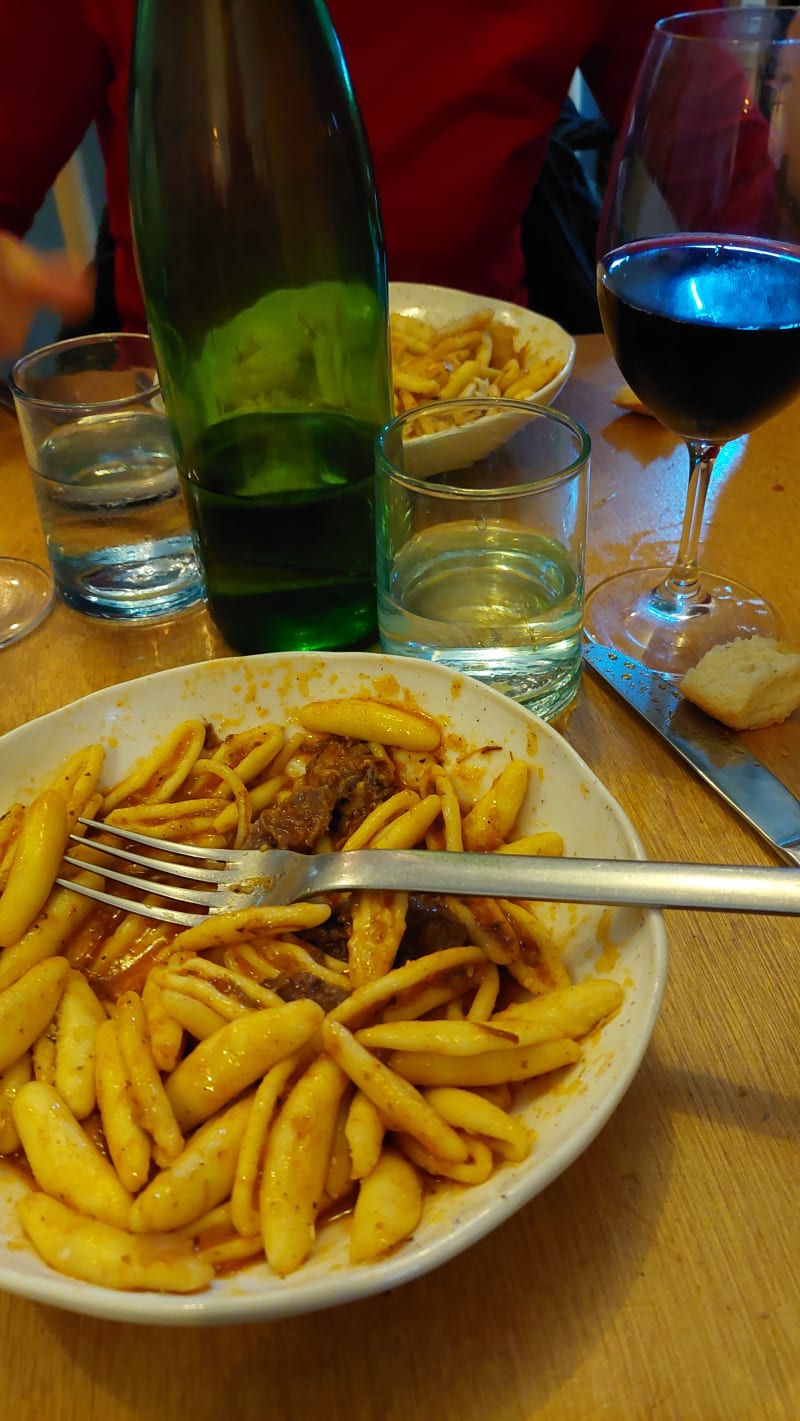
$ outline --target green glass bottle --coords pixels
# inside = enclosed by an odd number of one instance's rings
[[[341,648],[366,643],[375,636],[374,538],[372,500],[374,435],[391,413],[386,274],[381,224],[368,149],[343,57],[326,8],[319,0],[139,0],[131,75],[130,122],[130,188],[134,240],[146,312],[214,619],[234,651]]]

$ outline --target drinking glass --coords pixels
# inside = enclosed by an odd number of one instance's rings
[[[679,549],[673,566],[630,569],[600,584],[587,599],[586,628],[590,636],[666,674],[679,676],[712,645],[740,636],[781,634],[780,617],[757,593],[740,582],[698,569],[698,550],[706,494],[719,449],[776,413],[800,391],[800,9],[780,7],[688,13],[660,21],[654,29],[614,157],[599,234],[598,297],[604,328],[624,378],[652,413],[671,431],[685,438],[689,453],[689,484]]]
[[[549,721],[566,709],[577,695],[581,669],[583,594],[591,442],[585,429],[560,411],[528,402],[477,396],[429,406],[440,427],[431,434],[415,435],[419,408],[398,415],[379,435],[376,444],[376,498],[378,621],[382,650],[440,662],[520,701]]]
[[[203,601],[203,585],[178,476],[174,447],[164,409],[151,344],[146,334],[101,333],[61,341],[21,357],[12,368],[10,381],[53,576],[60,598],[75,610],[103,619],[134,621],[169,617]]]
[[[26,560],[0,555],[0,649],[20,639],[38,626],[51,609],[54,598],[54,584],[42,568]]]

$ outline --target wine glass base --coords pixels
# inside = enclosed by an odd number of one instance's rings
[[[784,628],[778,613],[752,590],[743,585],[709,573],[701,575],[702,597],[677,611],[657,596],[657,589],[672,570],[668,567],[651,567],[623,572],[599,584],[587,597],[584,628],[588,637],[665,675],[678,678],[698,662],[702,655],[714,645],[753,635],[781,637]]]
[[[49,575],[36,565],[21,559],[0,557],[0,648],[9,645],[25,636],[39,625],[51,609],[54,598],[54,587]]]

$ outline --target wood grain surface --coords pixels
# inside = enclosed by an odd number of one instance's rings
[[[0,1294],[0,1416],[28,1421],[485,1421],[797,1421],[800,1407],[800,920],[672,912],[667,916],[671,961],[668,991],[649,1052],[631,1089],[600,1136],[565,1174],[507,1224],[440,1270],[384,1295],[317,1315],[235,1328],[162,1329],[100,1322]],[[610,401],[620,379],[601,337],[585,337],[560,404],[585,422],[593,439],[589,582],[637,562],[663,558],[676,544],[686,480],[686,453],[678,442],[647,417],[621,414]],[[589,672],[564,733],[629,812],[651,857],[776,863],[768,848],[633,714]],[[713,483],[703,541],[703,564],[746,579],[775,602],[800,646],[800,403],[727,451]],[[222,654],[226,648],[204,612],[145,630],[103,625],[58,606],[38,631],[0,654],[0,731],[100,687],[157,669]],[[15,421],[0,411],[0,549],[45,561]],[[743,737],[794,792],[800,794],[800,713],[783,726]]]

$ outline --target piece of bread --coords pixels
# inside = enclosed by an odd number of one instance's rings
[[[651,416],[651,412],[628,385],[622,385],[612,397],[612,403],[628,412]]]
[[[774,638],[756,636],[749,638],[741,638],[711,648],[692,669],[687,672],[679,685],[683,694],[707,713],[735,730],[764,727],[782,722],[800,705],[800,653]]]

